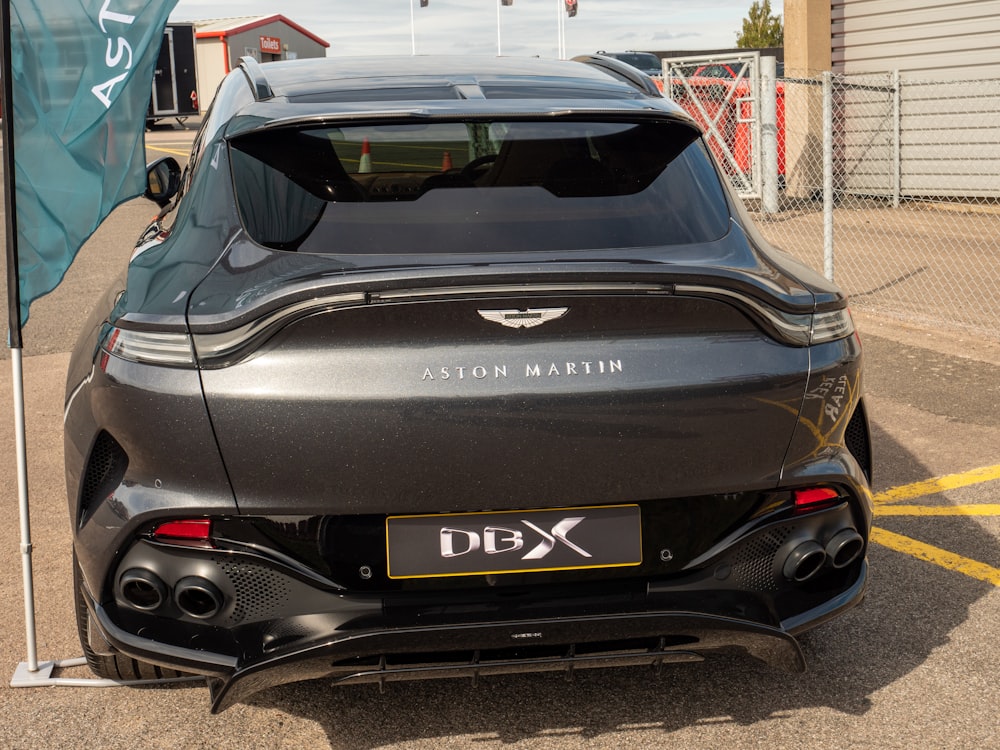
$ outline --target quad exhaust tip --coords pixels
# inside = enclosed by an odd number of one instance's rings
[[[814,539],[801,542],[791,550],[782,565],[782,573],[787,579],[800,583],[806,582],[815,576],[827,565],[834,569],[842,569],[857,560],[864,550],[864,538],[853,528],[847,527],[840,530],[823,546],[819,541]]]
[[[225,606],[225,597],[217,586],[209,580],[200,576],[187,576],[177,581],[173,588],[173,602],[182,613],[196,619],[209,619],[220,613]],[[152,612],[160,609],[170,601],[170,590],[167,584],[154,572],[146,568],[130,568],[123,573],[119,580],[118,588],[121,599],[133,608],[147,612]]]

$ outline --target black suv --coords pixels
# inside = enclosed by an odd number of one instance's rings
[[[612,58],[625,63],[639,70],[647,75],[655,77],[662,77],[663,73],[661,60],[657,55],[647,52],[628,51],[624,52],[616,52],[598,51],[597,54]]]
[[[170,159],[151,166],[149,195],[164,207],[85,326],[70,363],[65,418],[65,462],[74,543],[79,633],[92,670],[114,678],[194,672],[208,676],[215,711],[270,685],[315,678],[361,682],[688,661],[734,646],[783,669],[802,670],[805,662],[795,636],[856,604],[865,593],[867,540],[871,521],[869,436],[861,390],[861,351],[842,292],[815,273],[767,245],[754,230],[713,163],[696,124],[631,68],[611,62],[406,57],[399,59],[320,59],[258,64],[249,58],[223,80],[182,174]]]

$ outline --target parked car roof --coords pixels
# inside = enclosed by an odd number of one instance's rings
[[[419,112],[431,116],[491,114],[502,113],[552,113],[573,110],[643,113],[687,119],[683,109],[663,98],[647,78],[636,75],[627,66],[594,56],[568,61],[467,56],[327,58],[259,64],[248,58],[242,62],[256,101],[249,105],[237,104],[231,113],[219,113],[228,118],[239,112],[227,130],[230,135],[264,126],[270,122],[319,117],[326,119],[361,112],[384,115]]]
[[[256,66],[264,76],[274,95],[291,99],[339,91],[355,91],[361,88],[375,86],[397,89],[415,86],[445,85],[456,89],[456,98],[470,98],[461,96],[463,86],[545,86],[557,84],[563,87],[586,92],[594,90],[617,93],[623,98],[635,97],[635,89],[602,73],[593,67],[566,61],[478,56],[408,56],[401,57],[318,58],[307,60],[268,63]]]

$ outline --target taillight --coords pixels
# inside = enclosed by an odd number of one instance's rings
[[[153,538],[160,540],[208,541],[211,534],[211,519],[185,519],[165,522],[157,526],[153,532]]]
[[[839,499],[840,493],[835,489],[828,487],[813,487],[815,488],[797,489],[792,492],[794,504],[797,509],[811,509],[816,507],[833,503]]]
[[[129,361],[150,364],[172,366],[191,367],[196,363],[190,336],[184,332],[160,332],[135,330],[106,325],[101,333],[100,346],[104,353]],[[106,367],[108,361],[102,356],[102,369]]]
[[[818,344],[845,338],[855,333],[855,327],[850,312],[847,308],[838,310],[813,314],[812,328],[810,339],[810,344]]]
[[[676,284],[673,291],[678,294],[724,299],[735,304],[767,327],[780,339],[792,345],[803,346],[819,344],[846,338],[856,331],[848,308],[812,313],[794,313],[778,309],[763,301],[740,291],[719,287],[685,284]]]

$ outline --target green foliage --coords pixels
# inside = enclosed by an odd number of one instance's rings
[[[750,7],[747,18],[742,21],[742,32],[737,34],[737,48],[754,48],[777,47],[783,46],[783,22],[781,17],[777,15],[772,15],[770,0],[755,0]]]

